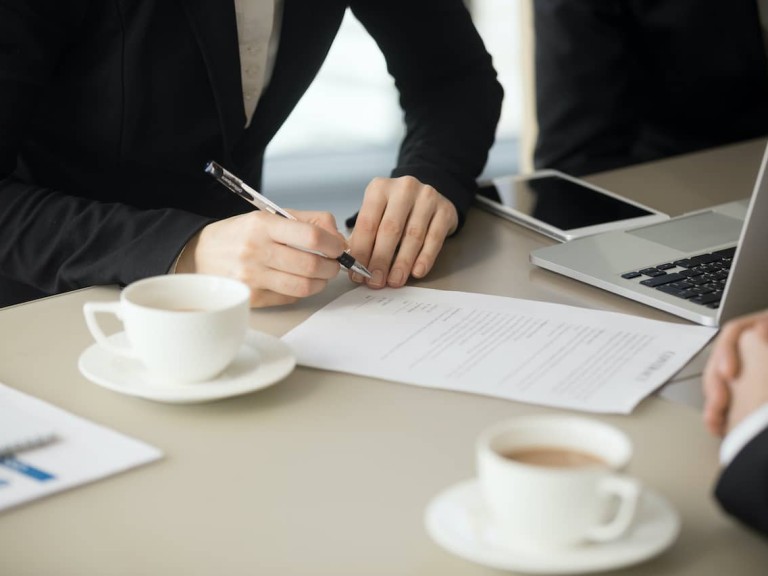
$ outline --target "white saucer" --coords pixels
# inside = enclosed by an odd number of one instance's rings
[[[287,376],[295,367],[296,359],[289,346],[279,339],[250,329],[244,343],[231,364],[215,378],[208,381],[186,384],[160,384],[151,381],[147,371],[139,361],[115,356],[95,343],[86,349],[79,358],[78,367],[82,374],[92,382],[114,391],[151,400],[172,403],[199,403],[247,393],[270,386]],[[126,341],[125,333],[121,332],[108,337],[117,345],[124,345]]]
[[[573,548],[541,551],[522,546],[503,546],[497,541],[482,500],[477,480],[473,479],[456,485],[437,495],[428,506],[425,517],[427,531],[438,544],[447,550],[473,562],[498,569],[537,574],[575,574],[608,570],[635,564],[659,554],[673,543],[680,531],[679,515],[664,498],[652,491],[644,489],[637,518],[634,525],[624,537],[610,543],[590,544]]]

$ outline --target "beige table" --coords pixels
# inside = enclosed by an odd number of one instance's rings
[[[480,430],[499,419],[554,410],[479,396],[425,389],[348,375],[299,368],[280,384],[250,395],[202,405],[167,405],[119,395],[87,382],[76,369],[77,357],[92,342],[81,318],[83,301],[115,299],[116,288],[96,288],[0,310],[0,381],[161,448],[167,456],[162,461],[0,514],[0,575],[42,575],[316,575],[474,575],[498,573],[453,556],[433,543],[422,526],[425,506],[435,493],[474,474],[473,441]],[[666,554],[621,574],[708,576],[764,574],[768,563],[768,543],[722,515],[710,496],[717,469],[717,442],[704,431],[697,409],[651,396],[630,416],[598,417],[627,431],[637,449],[631,472],[670,499],[683,516],[682,536]],[[527,253],[549,240],[480,211],[474,211],[461,237],[451,240],[430,279],[417,285],[452,290],[476,291],[619,311],[677,322],[674,317],[530,266]],[[750,193],[763,143],[751,143],[601,175],[593,181],[674,214]],[[324,294],[288,308],[252,312],[252,327],[280,336],[351,285],[341,276]],[[681,377],[695,376],[702,363],[698,360]]]

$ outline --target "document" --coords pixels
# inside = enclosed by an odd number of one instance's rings
[[[339,297],[282,338],[294,349],[300,365],[361,375],[415,385],[488,395],[533,404],[604,413],[629,413],[645,397],[670,378],[717,333],[713,328],[657,321],[616,313],[498,296],[410,287],[374,291],[361,286]]]
[[[38,420],[31,415],[9,404],[0,403],[0,457],[53,442],[56,438],[55,431],[46,423]]]
[[[159,459],[163,454],[155,448],[107,428],[81,418],[0,383],[0,404],[4,411],[27,414],[48,429],[55,431],[56,439],[51,443],[0,458],[0,511],[44,496],[105,477]]]

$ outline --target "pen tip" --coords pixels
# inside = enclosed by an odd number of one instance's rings
[[[371,273],[367,268],[356,262],[353,268],[353,272],[354,271],[368,279],[372,279],[372,275]]]

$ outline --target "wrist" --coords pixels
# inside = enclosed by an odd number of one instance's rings
[[[768,426],[768,403],[765,403],[752,412],[731,429],[724,439],[720,449],[720,461],[723,466],[728,465],[743,447],[747,444],[758,434]]]
[[[197,272],[197,268],[196,264],[195,255],[200,233],[199,233],[194,236],[183,246],[181,251],[178,256],[174,266],[172,268],[171,273],[193,273]]]

